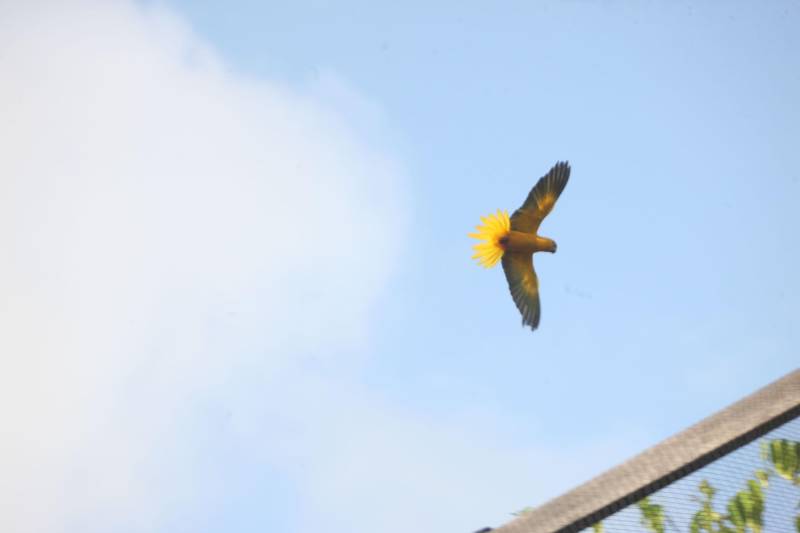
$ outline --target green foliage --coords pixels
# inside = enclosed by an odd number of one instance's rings
[[[690,524],[690,533],[745,533],[749,530],[753,533],[761,533],[763,526],[763,520],[765,499],[763,491],[769,488],[771,475],[776,474],[796,485],[800,485],[800,442],[779,439],[761,442],[761,458],[771,464],[772,469],[759,469],[754,472],[754,479],[747,480],[745,489],[738,492],[729,500],[726,508],[727,514],[723,515],[714,510],[715,489],[705,480],[698,486],[702,497],[694,499],[700,504],[700,510],[694,515]],[[800,533],[800,515],[795,520],[795,528]]]
[[[789,481],[796,486],[800,486],[800,442],[783,439],[777,439],[770,441],[762,441],[761,446],[761,453],[762,459],[769,462],[779,476]],[[800,514],[795,519],[795,527],[798,533],[800,533]]]
[[[702,481],[699,487],[702,498],[695,498],[700,504],[701,508],[693,517],[690,523],[690,533],[745,533],[748,529],[754,533],[761,533],[763,524],[764,499],[761,480],[747,480],[747,488],[735,494],[728,502],[726,516],[714,510],[714,498],[716,491],[706,480]]]
[[[706,479],[698,485],[699,496],[692,498],[699,504],[699,510],[693,515],[689,525],[690,533],[762,533],[764,524],[765,502],[765,491],[769,489],[772,482],[779,477],[788,481],[794,485],[800,487],[800,442],[784,439],[762,440],[759,453],[766,466],[753,472],[753,478],[746,480],[745,487],[730,498],[726,505],[724,514],[716,510],[714,501],[717,491]],[[641,515],[641,525],[651,533],[665,533],[665,524],[669,522],[671,530],[676,529],[661,505],[654,503],[647,497],[636,503]],[[603,521],[591,525],[593,533],[604,533]],[[793,520],[796,531],[800,533],[800,514]],[[512,514],[519,516],[532,511],[530,506]]]
[[[765,489],[769,487],[769,479],[771,472],[763,469],[760,469],[755,471],[756,480],[757,479],[761,485]]]
[[[733,531],[725,525],[723,516],[714,510],[713,502],[716,491],[708,481],[704,480],[700,483],[699,490],[703,497],[694,499],[701,504],[700,510],[694,515],[690,523],[690,533],[698,533],[702,532],[713,533],[727,533]]]
[[[758,481],[752,479],[747,481],[747,489],[739,492],[729,501],[727,509],[729,519],[734,526],[737,533],[744,533],[748,528],[754,533],[761,533],[763,524],[764,498],[762,488]]]
[[[767,460],[772,463],[777,474],[796,485],[800,485],[800,442],[783,439],[778,439],[767,442],[766,451],[762,445],[762,458],[765,454]]]
[[[521,516],[530,512],[534,510],[534,508],[529,506],[527,506],[522,509],[516,512],[511,513],[514,516]]]
[[[664,524],[665,520],[663,507],[659,505],[651,503],[649,498],[644,498],[637,503],[642,515],[641,522],[643,526],[653,533],[665,533]]]

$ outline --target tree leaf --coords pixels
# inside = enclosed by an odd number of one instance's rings
[[[664,516],[663,507],[659,505],[650,503],[649,498],[645,498],[636,503],[642,513],[641,522],[643,526],[653,533],[664,533]]]
[[[769,477],[770,473],[768,471],[761,469],[755,471],[755,475],[758,480],[763,488],[769,488]]]
[[[777,473],[782,477],[797,484],[800,477],[800,442],[783,439],[777,439],[769,442],[769,459],[772,463]]]

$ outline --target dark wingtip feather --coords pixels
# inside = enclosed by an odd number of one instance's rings
[[[569,179],[571,171],[571,168],[568,161],[560,161],[554,165],[547,175],[547,183],[549,191],[555,194],[558,198],[563,191]]]
[[[541,309],[539,305],[531,305],[522,291],[512,291],[512,297],[521,315],[521,322],[523,327],[529,327],[533,332],[537,329],[539,325],[541,314]]]
[[[523,314],[522,319],[522,327],[529,327],[533,332],[538,328],[540,320],[540,312],[535,312],[536,310],[528,308],[526,313]]]

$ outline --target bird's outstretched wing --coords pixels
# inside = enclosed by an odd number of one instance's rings
[[[568,182],[570,171],[569,162],[559,162],[544,176],[534,186],[522,206],[513,213],[510,220],[512,230],[531,233],[536,233],[543,219],[551,212],[556,201]]]
[[[533,258],[532,253],[518,252],[506,252],[502,258],[502,264],[512,297],[522,316],[522,323],[534,330],[538,327],[540,319],[540,304],[537,277],[533,267]]]

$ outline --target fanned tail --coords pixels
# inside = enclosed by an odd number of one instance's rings
[[[510,232],[510,220],[507,212],[499,209],[496,214],[491,214],[486,217],[481,217],[482,225],[476,226],[477,232],[468,234],[468,236],[484,242],[473,245],[473,249],[476,253],[471,257],[477,260],[480,265],[486,268],[490,268],[498,263],[506,250],[499,241]]]

